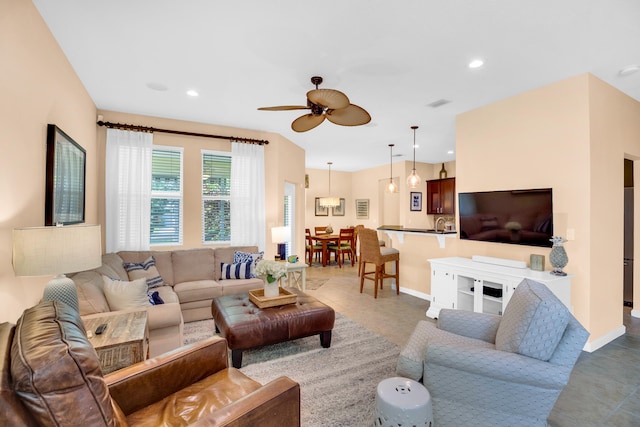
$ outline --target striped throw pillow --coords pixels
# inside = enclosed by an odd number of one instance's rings
[[[126,270],[131,281],[141,278],[145,278],[149,289],[152,289],[163,285],[164,284],[163,280],[158,271],[155,263],[155,259],[151,255],[148,259],[141,263],[131,263],[127,262],[123,263],[124,270]]]
[[[252,262],[247,262],[243,263],[237,263],[231,264],[221,263],[221,279],[247,279],[252,278],[251,271],[251,266]]]

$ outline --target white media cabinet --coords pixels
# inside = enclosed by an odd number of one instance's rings
[[[425,315],[431,318],[437,318],[441,308],[449,308],[496,314],[501,315],[515,289],[523,279],[530,279],[545,284],[572,312],[571,299],[571,279],[574,275],[560,276],[553,275],[548,271],[534,271],[525,267],[527,263],[486,257],[477,257],[473,259],[458,257],[428,259],[431,265],[431,304]],[[493,288],[486,291],[482,288]]]

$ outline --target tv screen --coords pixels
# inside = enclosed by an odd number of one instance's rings
[[[460,239],[546,247],[552,247],[551,239],[553,231],[552,188],[536,189],[459,193]]]

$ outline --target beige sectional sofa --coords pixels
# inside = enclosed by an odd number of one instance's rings
[[[243,293],[263,286],[263,280],[259,278],[241,279],[221,279],[221,263],[232,264],[235,251],[257,253],[258,248],[254,246],[236,246],[238,247],[204,248],[169,251],[125,251],[103,255],[101,266],[93,270],[81,272],[70,276],[74,281],[78,292],[81,316],[89,316],[112,311],[103,290],[103,275],[117,280],[130,281],[129,276],[122,263],[127,262],[140,263],[153,256],[158,271],[165,285],[152,289],[158,292],[165,304],[147,306],[148,315],[150,356],[153,357],[183,345],[183,322],[187,322],[211,318],[211,303],[213,298],[224,295]]]

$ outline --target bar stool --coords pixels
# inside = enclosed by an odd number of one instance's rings
[[[360,245],[360,253],[362,268],[360,275],[360,293],[362,293],[365,279],[374,281],[374,298],[377,298],[378,286],[382,289],[384,278],[395,278],[396,284],[396,293],[399,294],[399,252],[396,248],[380,247],[378,236],[375,230],[365,228],[359,231]],[[395,261],[395,265],[394,274],[387,274],[385,270],[385,263]],[[375,265],[375,271],[366,272],[366,263],[371,263]]]

